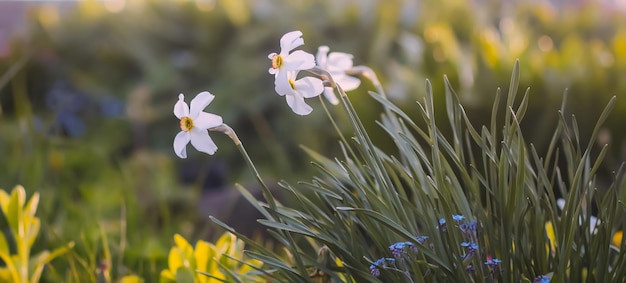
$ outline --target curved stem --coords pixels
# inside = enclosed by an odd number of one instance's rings
[[[262,188],[264,197],[268,203],[270,210],[269,208],[268,220],[283,223],[279,216],[276,202],[271,192],[268,187],[262,179],[254,163],[251,159],[242,143],[232,128],[226,124],[222,124],[208,130],[213,131],[217,131],[225,134],[232,139],[250,168],[253,172],[258,182]],[[295,241],[290,233],[283,229],[278,229],[278,233],[288,241],[293,255],[295,259],[298,268],[301,274],[307,274],[304,264]]]
[[[345,146],[351,155],[354,159],[356,163],[358,160],[356,155],[352,148],[348,143],[347,140],[338,126],[333,118],[324,101],[324,100],[320,94],[320,100],[323,107],[336,132],[337,132],[341,140],[345,145]]]
[[[361,75],[369,80],[373,84],[377,91],[382,97],[387,98],[386,94],[375,72],[370,68],[366,66],[360,65],[362,66],[356,66],[346,71],[346,74],[351,75]]]
[[[276,211],[276,204],[275,200],[268,187],[263,180],[260,175],[256,167],[251,159],[242,143],[232,128],[226,124],[222,124],[218,126],[208,130],[213,131],[221,132],[227,135],[233,141],[244,158],[249,167],[253,172],[257,181],[261,186],[263,190],[263,194],[265,199],[267,200],[270,207],[273,212]]]

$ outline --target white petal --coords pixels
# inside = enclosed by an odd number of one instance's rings
[[[281,72],[275,76],[275,89],[278,94],[282,96],[287,95],[293,95],[295,91],[292,88],[289,82],[289,78],[293,77],[295,79],[297,72],[293,71],[290,71],[286,72]]]
[[[190,132],[191,138],[191,143],[198,151],[206,153],[210,155],[214,154],[217,151],[217,147],[210,137],[207,130],[202,130],[195,128]]]
[[[339,101],[337,97],[334,93],[333,88],[327,87],[324,90],[324,95],[325,97],[331,104],[336,105],[340,102]]]
[[[194,128],[199,128],[197,129],[204,130],[209,129],[220,125],[224,122],[223,121],[222,117],[211,113],[204,112],[200,112],[198,116],[194,120]]]
[[[305,98],[311,98],[317,96],[322,92],[324,88],[323,83],[320,79],[312,77],[304,77],[295,81],[295,86],[296,92],[299,92]]]
[[[183,159],[187,157],[186,152],[186,146],[189,142],[191,138],[191,136],[188,132],[182,131],[180,131],[175,137],[173,145],[174,150],[178,157],[183,158]]]
[[[210,93],[206,91],[200,93],[191,101],[190,106],[190,110],[189,115],[192,119],[196,119],[196,118],[201,111],[209,105],[214,98],[215,96]]]
[[[334,52],[328,55],[328,66],[331,67],[340,69],[345,71],[353,67],[353,57],[351,54],[340,52]]]
[[[287,33],[281,37],[280,42],[281,50],[281,54],[287,54],[292,50],[295,48],[304,44],[304,40],[301,37],[303,32],[299,31],[293,31]]]
[[[175,105],[174,108],[174,112],[175,116],[179,119],[183,118],[181,117],[189,116],[189,108],[187,104],[185,103],[183,94],[179,94],[179,99]]]
[[[298,114],[299,115],[307,115],[311,113],[313,109],[309,105],[305,103],[304,98],[300,95],[296,93],[295,95],[287,95],[286,98],[287,103],[294,113]]]
[[[344,91],[350,91],[355,89],[359,87],[361,82],[360,79],[351,76],[346,75],[340,76],[339,75],[339,79],[334,81],[341,86]]]
[[[271,74],[277,74],[279,70],[280,69],[278,69],[271,67],[267,71]],[[273,58],[279,54],[276,53],[271,53],[268,55],[268,59],[270,59],[270,61],[273,61]]]
[[[329,47],[327,46],[320,46],[316,55],[316,62],[319,67],[323,69],[326,69],[327,62],[328,56]]]
[[[315,59],[313,55],[301,50],[297,50],[290,54],[285,57],[281,69],[288,70],[303,70],[310,69],[315,67]]]

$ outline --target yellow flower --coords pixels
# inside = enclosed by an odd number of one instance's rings
[[[612,244],[620,249],[622,241],[623,233],[620,229],[613,234],[612,240]]]
[[[551,221],[549,221],[545,223],[545,229],[549,242],[549,247],[547,243],[546,246],[546,250],[550,250],[550,251],[553,255],[556,251],[557,242],[555,233],[554,226]]]

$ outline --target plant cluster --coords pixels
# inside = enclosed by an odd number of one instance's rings
[[[450,85],[446,84],[446,111],[453,136],[448,137],[439,130],[439,122],[435,121],[432,89],[427,81],[426,101],[417,104],[425,128],[421,127],[408,115],[388,100],[374,73],[364,65],[344,69],[345,74],[359,74],[372,81],[379,93],[369,93],[385,110],[379,122],[397,148],[396,153],[388,154],[374,145],[344,90],[328,71],[315,63],[312,55],[294,48],[304,44],[301,32],[286,33],[281,40],[281,53],[270,53],[276,89],[296,115],[307,115],[313,110],[303,99],[319,96],[324,86],[336,90],[355,135],[349,140],[339,132],[344,157],[332,160],[307,149],[322,176],[300,184],[298,189],[283,181],[281,185],[297,202],[292,207],[279,204],[260,176],[242,144],[232,129],[226,125],[199,128],[204,132],[217,131],[230,135],[264,189],[265,203],[259,203],[241,186],[240,191],[267,219],[258,220],[270,229],[272,236],[289,251],[288,259],[252,241],[216,219],[212,220],[243,239],[252,247],[249,256],[264,262],[265,274],[273,282],[307,282],[312,278],[326,282],[335,280],[352,282],[403,282],[475,281],[484,282],[532,281],[536,282],[594,280],[618,280],[625,275],[624,254],[612,243],[613,233],[623,225],[616,221],[624,212],[617,196],[624,184],[622,172],[617,170],[610,186],[600,186],[595,175],[606,153],[606,146],[594,154],[592,141],[585,149],[581,148],[575,115],[569,121],[561,115],[547,152],[541,157],[532,144],[527,144],[519,128],[528,107],[529,93],[528,89],[519,103],[515,104],[519,78],[519,64],[515,65],[504,109],[500,110],[501,91],[497,91],[490,126],[474,127]],[[594,141],[615,102],[613,98],[600,117],[590,140]],[[320,79],[296,76],[300,70],[318,75]],[[181,131],[191,132],[190,123],[181,123]],[[174,114],[183,121],[191,118],[180,115],[178,103]],[[553,231],[543,230],[545,223],[554,223]],[[386,249],[392,256],[375,257]],[[316,249],[320,250],[317,259],[309,254]],[[598,207],[598,216],[592,216],[593,205]],[[334,117],[326,110],[332,124],[336,126]],[[471,215],[472,221],[466,221],[465,215]],[[192,144],[203,152],[202,145]],[[561,165],[561,153],[566,164]],[[181,151],[174,142],[176,153]]]
[[[169,265],[170,276],[196,280],[248,281],[248,276],[283,282],[438,282],[479,281],[518,282],[618,281],[624,277],[623,241],[624,183],[619,144],[625,133],[605,130],[602,125],[620,129],[625,104],[611,96],[626,89],[619,77],[625,67],[625,27],[617,10],[596,3],[563,7],[563,13],[553,6],[518,3],[480,19],[481,7],[455,1],[423,1],[419,14],[411,13],[413,1],[321,1],[260,6],[263,1],[235,0],[204,7],[205,2],[138,2],[121,11],[107,12],[99,1],[82,1],[76,10],[60,17],[49,6],[33,11],[34,35],[15,45],[8,64],[0,57],[0,67],[7,67],[0,80],[1,184],[20,183],[41,193],[40,221],[24,220],[31,232],[23,245],[11,240],[21,236],[5,222],[0,223],[8,244],[2,257],[1,274],[37,281],[44,265],[29,254],[60,246],[63,253],[42,276],[53,281],[79,282],[100,280],[128,282],[155,281],[174,250],[194,253]],[[208,269],[195,264],[198,246],[182,245],[184,238],[175,236],[174,247],[167,253],[173,233],[188,239],[202,238],[206,223],[205,214],[198,217],[195,204],[202,192],[180,186],[176,166],[192,164],[179,172],[182,177],[205,162],[236,168],[229,176],[241,181],[247,163],[265,193],[260,201],[240,184],[237,191],[265,217],[258,222],[266,226],[278,249],[268,248],[216,219],[212,220],[246,242],[250,251],[232,256],[253,271],[235,264]],[[173,110],[181,128],[173,144],[175,155],[185,159],[189,143],[201,152],[215,155],[220,141],[208,132],[225,132],[237,146],[221,148],[216,159],[190,155],[187,160],[172,160],[169,146],[171,114],[166,113],[179,90],[200,93],[187,105],[181,93]],[[301,31],[287,32],[265,66],[259,46],[273,46],[277,31],[297,25],[317,45],[331,38],[334,46],[354,53],[333,52],[323,44],[315,55],[299,49],[304,43]],[[281,176],[280,191],[294,201],[280,203],[259,174]],[[317,114],[296,120],[307,127],[293,127],[293,114],[308,115],[320,104],[329,119]],[[287,102],[287,107],[261,94],[272,88]],[[514,69],[509,90],[491,92]],[[386,89],[371,68],[353,65],[353,58],[371,63]],[[534,89],[519,96],[518,86],[532,83]],[[562,88],[571,87],[557,113]],[[312,159],[312,167],[301,161],[302,151]],[[274,84],[262,74],[268,65]],[[208,84],[216,95],[199,91]],[[203,112],[209,104],[220,115]],[[419,78],[448,73],[431,81]],[[231,158],[238,149],[244,158]],[[33,262],[25,273],[24,262]]]

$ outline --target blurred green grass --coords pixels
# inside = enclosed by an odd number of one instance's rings
[[[287,31],[298,29],[305,33],[305,50],[314,54],[318,45],[329,45],[331,50],[355,54],[355,64],[368,65],[378,72],[391,99],[405,110],[416,107],[414,101],[424,98],[424,78],[430,78],[436,93],[444,93],[443,73],[447,75],[475,124],[488,123],[495,88],[507,85],[515,58],[521,59],[521,88],[532,87],[528,113],[522,128],[525,136],[542,152],[548,143],[557,120],[553,110],[558,109],[564,89],[569,89],[568,109],[576,113],[582,136],[588,135],[604,105],[614,94],[619,99],[599,143],[611,143],[604,173],[608,175],[626,156],[625,134],[622,124],[626,115],[626,81],[626,25],[623,12],[607,2],[586,1],[555,6],[547,2],[453,1],[331,1],[100,1],[81,1],[60,10],[53,2],[29,4],[27,32],[9,42],[8,53],[0,58],[0,188],[19,184],[42,195],[41,216],[45,232],[38,243],[43,247],[78,239],[73,257],[67,257],[65,262],[79,274],[93,273],[105,255],[104,238],[112,251],[115,276],[130,272],[154,278],[164,266],[172,235],[178,232],[188,238],[203,238],[211,229],[205,215],[199,215],[196,199],[229,184],[253,180],[228,138],[214,135],[219,149],[214,159],[192,153],[188,161],[177,160],[170,147],[178,127],[171,111],[180,91],[190,96],[207,89],[217,96],[207,111],[221,115],[238,133],[265,176],[274,179],[296,180],[312,171],[299,144],[330,156],[338,155],[337,138],[319,107],[308,117],[294,117],[283,100],[274,93],[267,54],[278,49],[277,39]],[[385,142],[381,129],[373,122],[379,118],[380,106],[364,98],[372,86],[365,84],[350,96],[377,145]],[[444,96],[435,97],[436,115],[445,118]],[[47,275],[53,280],[68,277],[62,264]],[[111,110],[108,101],[118,102],[121,109]],[[65,104],[49,102],[57,94]],[[346,119],[337,111],[337,120]],[[78,100],[84,101],[78,106],[71,105]]]

